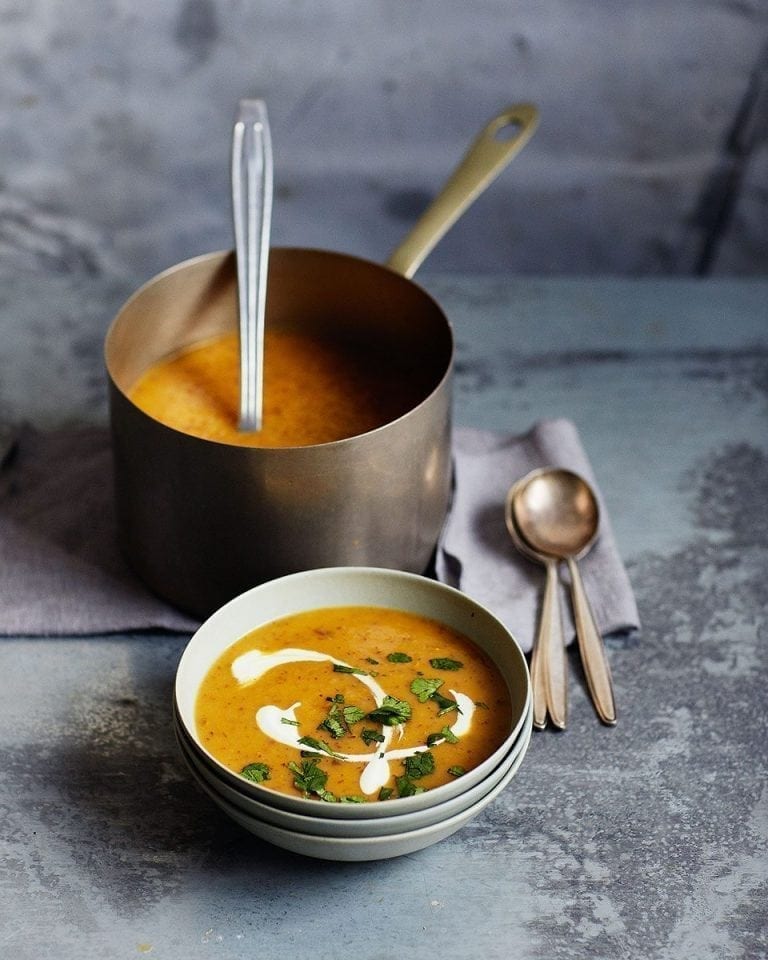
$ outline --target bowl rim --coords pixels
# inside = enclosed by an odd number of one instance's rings
[[[478,635],[471,635],[472,629],[483,626],[494,631],[508,643],[515,662],[515,675],[521,687],[519,703],[512,703],[517,710],[506,738],[491,754],[460,778],[411,797],[399,797],[364,805],[352,804],[323,805],[328,816],[340,819],[365,819],[371,816],[390,816],[389,806],[397,804],[398,812],[405,813],[442,802],[480,781],[497,766],[519,735],[531,703],[530,677],[524,653],[508,627],[493,613],[469,595],[451,586],[423,575],[387,568],[359,566],[317,568],[293,573],[261,583],[233,598],[208,617],[188,640],[178,662],[173,687],[173,706],[181,726],[194,747],[224,779],[241,791],[269,804],[310,816],[318,814],[318,805],[311,799],[279,792],[247,780],[224,766],[204,747],[196,735],[194,723],[194,703],[202,678],[218,656],[250,630],[293,613],[325,607],[363,604],[420,613],[418,600],[429,607],[427,600],[445,600],[445,616],[427,614],[453,626],[460,620],[462,629],[491,656]],[[374,593],[386,586],[386,595],[370,601],[342,600],[322,601],[325,591],[332,586],[338,591],[355,589]],[[296,600],[306,593],[322,598],[318,601]],[[194,683],[194,667],[201,675]],[[206,665],[202,671],[198,660]]]

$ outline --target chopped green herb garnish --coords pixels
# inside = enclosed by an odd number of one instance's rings
[[[460,765],[454,765],[448,768],[448,773],[453,776],[458,777],[463,775],[467,772],[464,767]]]
[[[381,800],[386,800],[391,798],[393,794],[393,788],[389,787],[382,787],[379,792],[378,799]]]
[[[373,665],[379,665],[379,661],[378,661],[371,657],[366,657],[365,660],[369,663]]]
[[[340,673],[362,675],[370,675],[367,671],[354,667],[343,664],[335,663],[333,665],[333,671]]]
[[[281,723],[286,725],[290,725],[296,727],[300,726],[299,722],[286,717],[281,717]]]
[[[355,706],[350,705],[343,708],[343,715],[345,723],[350,726],[363,720],[366,715],[365,711]]]
[[[405,663],[412,662],[412,658],[407,654],[403,652],[393,652],[388,654],[386,659],[390,662],[395,663]]]
[[[339,797],[339,802],[346,803],[362,804],[367,802],[365,798],[361,796],[355,795],[343,795]]]
[[[387,695],[379,707],[367,714],[368,719],[386,726],[396,726],[410,719],[411,715],[411,707],[409,703]]]
[[[450,671],[455,671],[460,669],[463,667],[463,663],[449,658],[432,658],[429,662],[434,669]]]
[[[423,751],[407,757],[404,761],[404,764],[407,777],[411,779],[419,779],[433,772],[435,768],[434,755],[429,751]]]
[[[313,751],[322,752],[328,754],[329,756],[338,758],[340,754],[336,753],[325,741],[321,741],[311,736],[304,736],[299,738],[298,743],[310,748]]]
[[[247,779],[253,782],[259,783],[270,779],[270,769],[268,765],[262,762],[253,762],[243,767],[240,774]]]
[[[328,774],[320,768],[316,759],[302,761],[298,764],[292,761],[288,763],[288,767],[294,775],[294,786],[303,792],[305,796],[314,793],[321,797],[325,792],[325,786]]]
[[[396,784],[399,797],[403,797],[412,796],[424,792],[424,788],[416,785],[412,781],[407,775],[404,775],[396,778]]]
[[[364,728],[360,735],[365,744],[369,745],[373,743],[379,743],[384,742],[384,736],[377,731],[368,728]]]
[[[326,731],[335,739],[341,738],[346,734],[347,730],[339,716],[339,707],[337,703],[333,703],[332,707],[323,721],[318,725],[318,729],[322,729]]]
[[[417,677],[412,682],[410,686],[411,691],[416,695],[421,703],[425,703],[442,686],[444,681],[438,678],[431,678]]]
[[[441,733],[433,733],[428,736],[427,741],[427,746],[432,747],[442,742],[455,743],[459,742],[459,740],[448,726],[442,728]]]
[[[353,705],[339,706],[344,702],[342,697],[340,701],[337,696],[330,699],[332,704],[325,719],[318,725],[318,729],[325,729],[335,740],[347,735],[352,724],[359,722],[366,717],[365,711]]]
[[[457,710],[460,714],[461,712],[457,702],[436,692],[431,695],[430,699],[436,700],[434,701],[439,705],[438,716],[441,716],[453,710]]]
[[[489,710],[490,710],[490,708],[485,702],[479,701],[475,701],[474,706],[480,709]]]
[[[326,700],[333,703],[344,703],[345,701],[344,695],[340,693],[336,693],[333,697],[326,697]]]

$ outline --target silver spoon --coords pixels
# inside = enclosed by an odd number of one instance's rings
[[[565,561],[569,569],[577,639],[588,687],[598,715],[605,724],[616,724],[616,710],[611,676],[601,636],[597,629],[576,561],[587,553],[597,538],[599,527],[599,508],[594,492],[585,480],[573,472],[562,469],[544,469],[532,472],[516,485],[514,501],[515,518],[520,535],[531,549],[547,557]]]
[[[534,643],[531,659],[531,677],[533,692],[533,723],[540,730],[546,726],[548,714],[554,726],[565,730],[567,718],[567,668],[564,639],[559,601],[557,563],[556,559],[536,551],[526,541],[521,533],[517,518],[519,490],[526,477],[510,488],[506,501],[505,514],[506,525],[514,544],[522,554],[546,566],[546,580],[538,631]]]
[[[239,100],[233,132],[231,173],[235,245],[237,264],[240,343],[240,396],[239,429],[244,432],[261,430],[263,401],[263,356],[264,326],[273,188],[273,169],[271,139],[265,103],[261,100]]]

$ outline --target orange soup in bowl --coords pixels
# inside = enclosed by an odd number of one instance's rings
[[[510,730],[512,709],[507,685],[493,661],[468,637],[430,618],[388,608],[354,606],[319,609],[278,619],[245,635],[221,655],[205,676],[196,699],[195,716],[198,739],[217,761],[236,773],[277,791],[326,801],[358,803],[407,796],[445,784],[483,762],[501,745]]]
[[[129,395],[135,405],[155,419],[182,432],[209,440],[251,447],[291,447],[321,444],[360,435],[399,418],[423,400],[429,391],[428,374],[406,368],[407,358],[400,365],[361,344],[268,327],[264,337],[263,426],[259,432],[245,433],[238,430],[240,378],[239,339],[236,332],[223,334],[186,348],[152,365],[134,384]]]

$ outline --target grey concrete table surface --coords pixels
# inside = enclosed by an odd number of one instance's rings
[[[768,281],[466,279],[428,276],[422,281],[446,307],[457,335],[456,423],[521,432],[542,416],[568,416],[575,421],[598,478],[638,600],[643,633],[608,643],[621,718],[613,730],[597,723],[572,656],[572,718],[566,733],[538,732],[517,778],[481,816],[453,837],[413,856],[375,863],[341,864],[303,859],[257,841],[226,820],[192,784],[177,753],[170,724],[170,690],[184,635],[0,639],[0,956],[21,960],[152,957],[163,958],[419,958],[758,958],[768,953],[768,734],[765,708],[768,586]],[[125,284],[93,278],[16,276],[0,283],[0,418],[30,420],[45,427],[105,416],[99,346],[110,316],[127,291]]]

